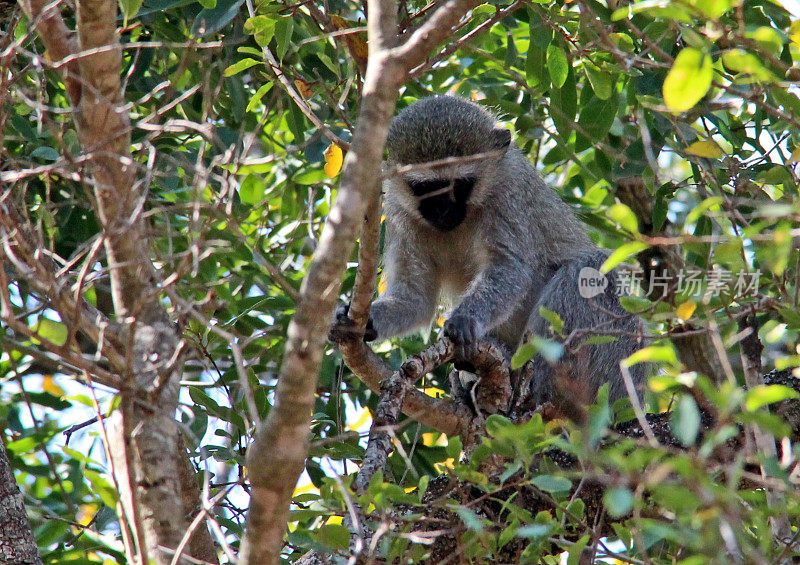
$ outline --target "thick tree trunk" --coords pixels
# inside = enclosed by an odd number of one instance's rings
[[[38,546],[32,533],[23,502],[22,495],[15,481],[4,446],[0,441],[0,562],[17,565],[38,564],[42,563],[38,553]]]

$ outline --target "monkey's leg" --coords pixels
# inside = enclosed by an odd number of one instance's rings
[[[559,398],[578,398],[582,404],[593,402],[600,387],[609,382],[609,397],[612,402],[628,394],[619,366],[620,362],[641,347],[640,338],[642,334],[641,320],[623,309],[619,303],[619,282],[617,274],[613,271],[604,276],[599,273],[599,268],[608,256],[608,251],[597,249],[562,266],[544,288],[537,304],[533,310],[528,326],[533,334],[550,339],[554,337],[549,322],[538,314],[541,306],[557,313],[564,323],[563,336],[568,337],[573,332],[580,332],[557,362],[550,364],[539,354],[533,360],[533,378],[530,391],[534,405],[547,401],[559,403]],[[630,372],[634,387],[639,390],[645,378],[645,367],[640,364],[631,367]],[[585,338],[598,335],[615,337],[614,342],[578,347]],[[594,281],[586,281],[587,277],[594,277]]]

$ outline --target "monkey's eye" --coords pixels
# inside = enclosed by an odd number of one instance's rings
[[[433,192],[442,190],[449,186],[451,182],[450,180],[438,179],[421,181],[412,180],[408,180],[407,183],[413,194],[418,197],[424,196]]]

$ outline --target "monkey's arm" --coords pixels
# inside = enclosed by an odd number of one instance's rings
[[[455,310],[444,326],[444,332],[456,345],[467,346],[472,345],[490,330],[505,321],[524,297],[520,295],[527,292],[531,287],[531,269],[521,260],[513,256],[502,255],[495,258],[490,264],[473,282],[459,306]]]
[[[389,244],[384,257],[387,289],[371,306],[370,317],[379,340],[406,334],[430,322],[434,314],[439,292],[439,284],[432,267],[432,261],[428,258],[420,255],[420,250],[412,251],[406,241],[401,240]]]

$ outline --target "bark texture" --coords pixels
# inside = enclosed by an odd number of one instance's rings
[[[0,441],[0,562],[4,563],[24,565],[42,563],[38,553],[38,547],[34,537],[26,514],[22,495],[17,485],[3,445]]]

